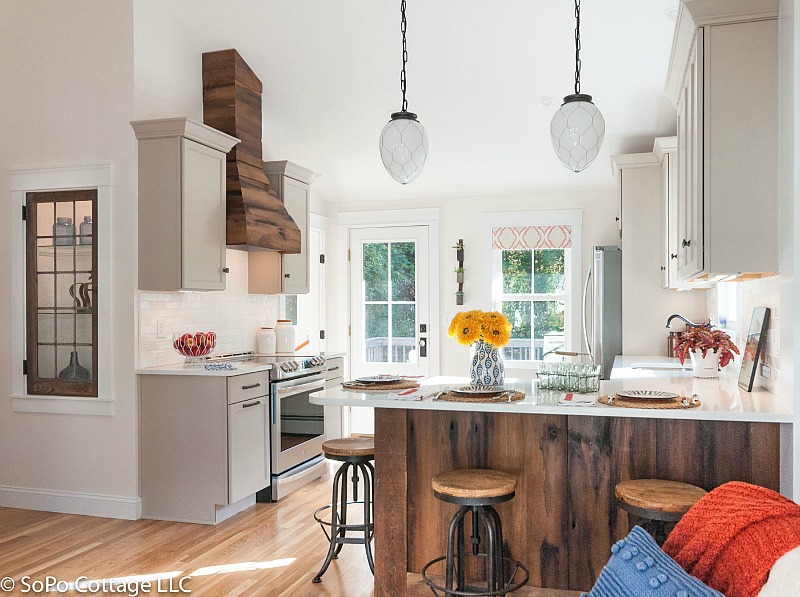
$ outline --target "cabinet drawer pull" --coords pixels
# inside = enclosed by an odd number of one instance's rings
[[[682,247],[685,248],[690,246],[691,244],[691,240],[683,239],[682,242]]]
[[[334,371],[339,370],[339,366],[334,366],[336,367],[331,367],[326,370],[328,371]]]
[[[246,385],[242,386],[242,390],[252,389],[260,387],[262,385],[259,383],[254,383],[256,384]]]
[[[256,401],[248,403],[243,404],[242,407],[242,408],[246,408],[256,406],[261,404],[261,402],[260,400],[256,400]]]

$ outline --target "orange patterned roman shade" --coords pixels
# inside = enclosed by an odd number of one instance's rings
[[[496,227],[492,229],[492,249],[521,250],[565,248],[571,248],[571,226],[561,225],[554,226]]]

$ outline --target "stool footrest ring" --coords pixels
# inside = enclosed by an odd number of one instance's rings
[[[478,588],[474,591],[470,591],[449,589],[435,583],[428,578],[427,571],[433,565],[439,562],[446,560],[446,556],[441,556],[425,564],[421,571],[421,575],[426,584],[430,587],[435,596],[440,594],[436,591],[441,591],[443,595],[464,596],[468,596],[479,595],[489,597],[505,595],[522,587],[529,581],[529,570],[525,565],[518,561],[505,557],[503,559],[513,572],[509,575],[509,579],[505,584],[504,588],[493,591],[489,591],[484,588]],[[486,558],[488,554],[482,553],[477,554],[465,554],[465,561],[470,558],[479,557]],[[514,583],[513,580],[520,568],[524,573],[524,577],[521,581]]]
[[[337,528],[341,531],[345,532],[350,531],[363,532],[366,530],[370,531],[369,537],[371,541],[374,534],[374,522],[353,524],[338,524]],[[316,510],[313,515],[314,520],[319,523],[326,537],[331,541],[330,535],[325,527],[331,528],[333,526],[331,521],[325,520],[321,518],[321,513],[332,508],[329,504],[321,507]],[[363,538],[353,538],[353,540],[346,540],[339,538],[336,540],[340,543],[355,543],[364,544]],[[363,505],[364,501],[349,501],[346,506],[355,505]]]

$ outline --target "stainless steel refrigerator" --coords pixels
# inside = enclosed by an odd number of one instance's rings
[[[583,293],[583,333],[586,346],[595,363],[602,366],[601,373],[602,379],[609,379],[615,356],[622,353],[622,252],[619,246],[596,246],[593,252],[592,263],[587,272]]]

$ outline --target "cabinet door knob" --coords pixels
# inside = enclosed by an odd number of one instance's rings
[[[671,253],[670,256],[671,259],[677,259],[678,257],[678,255],[673,253]]]
[[[620,217],[618,215],[616,218],[615,216],[615,221],[619,222],[620,221]]]
[[[691,243],[691,240],[683,239],[682,242],[682,246],[683,248],[690,247]]]
[[[230,268],[226,267],[222,269],[222,272],[227,274],[228,272],[229,274],[229,269]]]
[[[284,275],[285,278],[290,278],[290,273],[287,273],[285,274]]]
[[[665,271],[666,269],[666,267],[665,266],[661,266],[660,269],[661,271]]]

